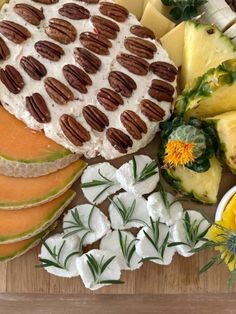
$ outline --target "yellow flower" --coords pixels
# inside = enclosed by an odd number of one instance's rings
[[[224,222],[225,221],[219,221],[212,225],[208,232],[206,236],[209,240],[210,240],[216,243],[216,244],[219,243],[219,246],[215,246],[215,250],[221,252],[221,258],[227,265],[230,271],[231,271],[235,270],[236,266],[236,233],[232,230],[227,228],[227,227]]]
[[[179,140],[169,140],[166,146],[165,151],[166,151],[164,159],[164,163],[169,166],[171,167],[175,166],[183,166],[194,161],[195,159],[193,152],[193,147],[194,149],[195,144],[191,143],[189,143]]]

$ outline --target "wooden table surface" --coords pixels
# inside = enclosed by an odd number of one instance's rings
[[[236,286],[229,291],[226,284],[229,274],[225,265],[217,266],[206,274],[199,275],[198,270],[212,256],[213,252],[206,252],[187,258],[175,255],[172,264],[168,266],[161,266],[148,262],[140,269],[134,272],[124,271],[122,275],[125,284],[106,287],[95,292],[91,292],[84,288],[80,278],[66,279],[60,278],[50,275],[42,269],[35,268],[39,251],[39,246],[23,256],[8,263],[0,263],[0,314],[29,313],[37,314],[62,313],[66,314],[73,313],[114,313],[197,313],[209,313],[214,310],[214,314],[221,314],[236,313]],[[225,170],[218,199],[232,186],[236,184],[236,177]],[[209,207],[190,202],[186,202],[184,206],[191,209],[202,210],[212,218],[214,217],[216,206]],[[145,149],[140,151],[155,158],[158,146],[156,140]],[[78,190],[78,194],[74,204],[81,204],[85,202],[77,182],[74,187]],[[131,156],[117,160],[113,164],[118,167]],[[100,206],[106,212],[107,204]],[[101,161],[97,159],[91,162]]]

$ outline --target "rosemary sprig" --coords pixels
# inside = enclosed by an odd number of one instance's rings
[[[159,245],[160,231],[160,222],[159,220],[155,222],[153,221],[151,217],[150,216],[150,220],[151,222],[149,227],[148,227],[151,232],[150,236],[144,229],[143,231],[147,239],[152,245],[156,251],[158,256],[154,258],[155,257],[148,257],[143,259],[143,260],[147,260],[160,259],[162,262],[163,260],[165,251],[168,246],[169,234],[170,236],[169,230],[167,233],[164,240],[161,245]]]
[[[87,263],[90,270],[93,276],[95,286],[97,284],[119,284],[124,283],[123,281],[110,279],[105,280],[101,280],[101,276],[109,265],[114,260],[115,256],[113,256],[107,260],[105,262],[104,260],[105,256],[103,255],[99,263],[92,254],[86,254],[87,259]]]
[[[189,253],[190,252],[191,253],[195,252],[193,250],[196,245],[201,241],[205,241],[206,239],[204,238],[208,231],[209,230],[210,224],[209,225],[203,232],[199,233],[199,230],[201,225],[205,220],[204,216],[200,221],[199,221],[195,219],[191,224],[189,213],[186,210],[183,220],[183,226],[185,231],[186,237],[186,242],[174,242],[169,244],[168,246],[171,247],[171,246],[184,245],[188,246],[190,249]]]
[[[80,251],[82,251],[82,248],[84,240],[88,234],[94,232],[94,231],[91,226],[91,220],[95,207],[95,205],[92,205],[92,208],[89,214],[87,226],[82,222],[77,208],[71,211],[72,217],[73,217],[73,221],[63,221],[68,224],[70,225],[66,227],[64,227],[64,232],[66,232],[63,238],[66,238],[74,234],[80,233],[81,232],[85,232],[80,241]],[[67,230],[69,230],[71,231],[67,233]]]
[[[93,203],[95,203],[103,193],[107,190],[116,183],[106,177],[101,173],[100,169],[99,168],[98,173],[101,178],[101,180],[92,180],[92,181],[81,184],[81,188],[88,188],[100,186],[104,186],[104,187],[96,196],[93,200]]]
[[[109,198],[110,201],[114,206],[122,219],[124,225],[131,222],[138,222],[142,224],[143,225],[147,225],[145,222],[137,218],[132,218],[133,215],[135,210],[136,204],[136,200],[134,199],[131,205],[127,206],[122,202],[120,198],[116,197],[117,201],[115,201]]]
[[[139,240],[137,239],[133,239],[129,244],[128,242],[128,238],[127,233],[124,238],[120,230],[118,230],[119,234],[119,239],[120,245],[122,252],[124,258],[127,266],[130,268],[130,263],[133,255],[135,251],[135,243]]]
[[[38,267],[44,267],[42,268],[49,267],[55,267],[61,269],[67,270],[67,264],[69,260],[72,256],[79,255],[77,256],[81,255],[81,251],[76,251],[72,252],[65,258],[64,262],[62,262],[60,261],[61,253],[63,249],[66,242],[66,240],[63,241],[61,245],[57,250],[57,248],[56,244],[52,250],[47,243],[45,242],[47,241],[42,240],[42,245],[45,247],[49,254],[52,259],[53,260],[49,259],[39,258],[39,262],[40,260],[41,264],[35,266]]]
[[[149,164],[147,163],[138,176],[137,171],[137,164],[134,156],[132,160],[133,169],[134,183],[136,184],[141,182],[158,173],[157,169],[156,171],[157,165],[158,164],[154,160],[149,163]]]

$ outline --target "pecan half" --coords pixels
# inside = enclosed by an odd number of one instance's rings
[[[38,93],[35,93],[30,96],[26,97],[26,107],[27,109],[34,118],[37,121],[41,123],[47,123],[51,121],[51,116],[49,110],[45,101],[43,97]]]
[[[60,125],[62,130],[64,134],[69,140],[70,142],[76,146],[82,146],[84,142],[89,141],[90,139],[90,135],[88,131],[73,117],[69,115],[65,114],[60,117]]]
[[[139,140],[142,138],[142,133],[147,133],[147,127],[145,123],[135,112],[130,110],[126,110],[121,114],[120,119],[122,123],[128,132],[134,139]]]
[[[31,37],[31,33],[24,27],[12,21],[6,20],[4,20],[0,22],[0,33],[4,36],[9,40],[17,44],[19,44]]]
[[[80,40],[84,47],[100,55],[108,55],[109,53],[109,48],[113,47],[112,46],[111,42],[105,37],[104,36],[99,34],[95,34],[91,32],[84,32],[80,34]]]
[[[150,66],[150,69],[153,73],[157,75],[161,78],[170,82],[172,82],[175,80],[177,73],[178,75],[178,70],[171,64],[166,62],[162,62],[161,61],[157,62],[153,62]]]
[[[110,111],[115,111],[118,107],[119,105],[123,105],[124,103],[123,99],[122,98],[119,94],[112,90],[107,88],[103,88],[98,92],[97,97],[98,102],[107,110]]]
[[[129,147],[132,147],[133,143],[132,139],[126,134],[122,131],[118,129],[114,128],[109,128],[106,133],[107,138],[114,148],[118,151],[123,154],[126,154],[128,150]]]
[[[56,79],[52,77],[47,77],[44,82],[44,85],[46,90],[48,94],[57,104],[64,105],[69,101],[70,101],[74,100],[74,96],[71,90],[65,85]]]
[[[59,42],[63,44],[68,44],[74,42],[76,38],[77,32],[74,26],[69,22],[65,20],[57,18],[53,18],[49,20],[49,24],[46,28],[45,31],[48,36],[54,40]]]
[[[154,57],[154,53],[157,51],[157,47],[151,42],[150,41],[134,37],[127,37],[129,38],[125,39],[124,44],[125,48],[132,53],[140,57],[148,59],[152,59]]]
[[[149,63],[145,60],[139,57],[132,55],[124,53],[120,53],[116,58],[118,62],[132,73],[143,76],[146,75],[147,75],[149,67]]]
[[[100,1],[98,0],[80,0],[80,1],[90,4],[96,4]]]
[[[19,3],[14,6],[14,11],[25,20],[29,23],[36,26],[40,24],[41,20],[45,19],[42,9],[40,10],[28,4],[23,3]]]
[[[34,48],[35,46],[36,51],[44,58],[48,59],[52,61],[56,61],[60,60],[61,56],[64,55],[64,50],[58,45],[49,41],[38,41],[37,43],[36,41]]]
[[[90,17],[90,13],[89,10],[75,3],[65,3],[67,4],[63,4],[63,6],[58,10],[59,14],[68,18],[74,20],[88,19]]]
[[[119,93],[123,96],[125,97],[129,97],[132,95],[133,89],[134,91],[137,87],[137,86],[134,80],[126,74],[122,72],[118,71],[111,71],[109,75],[108,80],[111,86],[115,91]]]
[[[24,86],[24,82],[22,77],[20,73],[12,66],[11,65],[7,65],[5,68],[5,70],[1,68],[0,71],[0,79],[9,91],[15,94],[18,94],[22,90]]]
[[[0,37],[0,60],[6,60],[10,55],[10,51],[4,40]]]
[[[100,68],[101,64],[101,60],[95,55],[88,50],[84,48],[75,48],[74,51],[74,55],[76,62],[80,64],[80,65],[84,70],[85,71],[90,74],[95,74]]]
[[[25,57],[27,56],[23,56],[20,61],[20,63],[23,68],[30,77],[35,80],[39,80],[47,74],[47,71],[44,65],[38,61],[38,60],[31,56]]]
[[[109,121],[107,117],[104,113],[94,106],[90,105],[84,107],[82,112],[85,120],[93,129],[99,132],[101,132],[109,125]]]
[[[140,108],[142,113],[151,121],[155,121],[157,122],[162,121],[165,116],[165,111],[155,103],[150,100],[146,99],[143,99],[140,104]]]
[[[33,0],[34,2],[39,3],[45,4],[48,5],[57,3],[59,0]]]
[[[97,15],[96,15],[91,18],[91,22],[92,22],[95,29],[97,33],[98,33],[105,36],[106,38],[111,39],[116,39],[117,35],[117,31],[118,33],[120,30],[119,26],[114,22],[110,20]]]
[[[129,14],[129,11],[124,7],[120,5],[114,3],[106,2],[102,2],[99,9],[101,13],[119,22],[124,22],[127,18]]]
[[[139,25],[133,25],[132,27],[131,25],[130,32],[133,34],[138,37],[142,38],[146,38],[155,39],[155,35],[152,30],[146,27]]]
[[[86,86],[88,85],[92,85],[92,81],[88,75],[87,73],[86,73],[78,67],[72,64],[68,64],[63,67],[63,73],[65,78],[70,85],[77,90],[84,94],[88,91]]]
[[[175,91],[174,87],[168,83],[161,80],[155,79],[153,80],[152,81],[151,86],[148,91],[149,95],[159,101],[163,101],[172,102],[173,100],[173,95]]]

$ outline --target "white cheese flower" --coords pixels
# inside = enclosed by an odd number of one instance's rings
[[[117,169],[111,165],[107,162],[103,162],[105,163],[101,163],[89,166],[85,170],[81,178],[81,184],[82,190],[87,200],[92,203],[99,204],[103,202],[108,196],[113,194],[122,188],[117,181],[115,174]]]
[[[172,233],[173,241],[177,243],[184,243],[179,245],[176,245],[176,249],[179,254],[185,257],[191,257],[194,253],[189,251],[193,250],[192,249],[201,247],[205,242],[201,239],[206,235],[207,231],[210,226],[209,222],[203,217],[201,213],[193,210],[184,211],[183,218],[175,223],[172,228]]]
[[[149,216],[155,221],[159,220],[160,218],[160,222],[167,224],[169,226],[173,225],[174,223],[182,218],[183,212],[183,207],[181,203],[177,201],[175,197],[169,193],[164,192],[165,194],[165,200],[163,197],[161,193],[162,192],[157,192],[150,195],[147,200],[147,205]]]
[[[137,269],[141,267],[143,263],[141,262],[140,261],[140,257],[137,255],[135,245],[137,241],[137,240],[134,235],[130,232],[124,231],[120,231],[115,230],[107,234],[101,241],[100,245],[100,249],[104,250],[108,250],[114,252],[120,264],[121,268],[121,269],[128,270],[133,270]]]
[[[55,234],[47,239],[41,247],[41,251],[39,255],[39,259],[42,264],[45,270],[50,273],[57,276],[69,278],[79,276],[78,270],[76,266],[76,258],[81,255],[80,248],[80,239],[77,235],[73,235],[64,239],[64,234]]]
[[[80,257],[79,256],[76,260],[77,269],[86,288],[92,290],[96,290],[105,286],[109,285],[113,283],[118,283],[121,275],[121,270],[118,261],[113,252],[102,250],[93,249]]]
[[[114,196],[108,209],[111,223],[111,227],[116,230],[119,229],[123,230],[128,229],[134,227],[138,228],[144,226],[150,222],[148,213],[147,208],[147,201],[142,197],[137,197],[133,194],[125,192],[119,194]]]
[[[159,180],[159,172],[158,167],[155,161],[148,156],[142,155],[136,155],[133,159],[128,162],[124,164],[118,169],[116,173],[116,177],[122,188],[128,192],[132,193],[136,196],[141,196],[152,192],[156,187]]]
[[[88,204],[80,205],[75,207],[68,211],[68,213],[64,216],[63,223],[63,230],[66,235],[75,234],[79,236],[82,242],[83,246],[93,243],[102,238],[110,229],[110,223],[106,216],[94,205]]]
[[[168,265],[171,263],[174,253],[175,255],[176,249],[173,247],[168,247],[168,244],[172,241],[169,227],[159,222],[160,221],[154,222],[152,220],[150,226],[145,227],[141,229],[137,236],[139,240],[136,245],[136,250],[138,255],[144,260],[148,260],[161,265]]]

